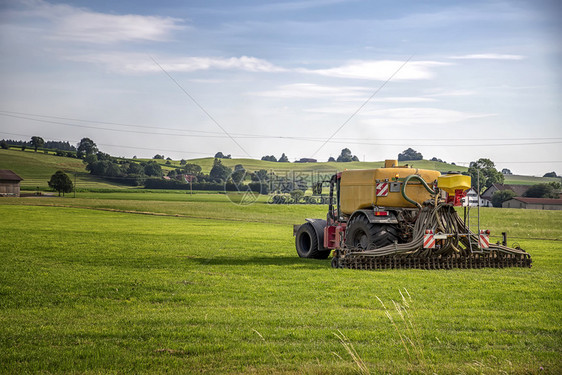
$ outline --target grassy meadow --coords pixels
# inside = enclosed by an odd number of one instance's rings
[[[13,149],[8,150],[0,149],[0,169],[8,169],[13,171],[24,179],[20,185],[23,190],[37,189],[42,190],[48,188],[48,182],[50,178],[57,170],[61,170],[68,174],[74,183],[76,174],[76,185],[79,189],[106,188],[117,189],[128,188],[123,186],[89,174],[85,169],[85,165],[81,160],[72,158],[56,156],[52,154],[46,154],[42,152],[35,152],[29,148],[24,151]]]
[[[360,271],[330,268],[330,262],[297,258],[291,226],[307,217],[325,217],[326,206],[267,205],[264,198],[249,206],[234,205],[224,194],[187,194],[183,192],[78,193],[77,198],[0,198],[0,346],[0,372],[8,374],[23,373],[105,374],[110,373],[182,373],[329,374],[378,373],[497,374],[557,374],[562,372],[562,290],[562,212],[506,209],[482,209],[482,223],[497,235],[506,230],[511,242],[516,241],[533,256],[533,268],[422,271],[418,270]]]

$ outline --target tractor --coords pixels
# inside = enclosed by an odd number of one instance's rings
[[[480,230],[479,223],[476,233],[470,230],[470,207],[465,191],[471,187],[471,178],[456,172],[449,172],[443,175],[438,171],[413,168],[407,165],[399,166],[397,160],[386,160],[383,168],[360,170],[347,170],[333,175],[329,182],[329,205],[326,219],[307,219],[304,224],[294,226],[295,243],[298,256],[304,258],[326,259],[331,255],[333,268],[375,269],[404,268],[437,269],[497,267],[530,267],[532,262],[529,254],[518,247],[514,248],[508,247],[505,235],[502,243],[489,243],[490,230]],[[456,207],[464,206],[464,220],[459,217]]]

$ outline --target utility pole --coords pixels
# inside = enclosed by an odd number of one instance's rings
[[[77,173],[75,170],[74,175],[74,198],[76,198],[76,186],[77,176],[76,178]]]

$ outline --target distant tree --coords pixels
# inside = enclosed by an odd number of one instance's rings
[[[150,161],[144,165],[144,173],[148,176],[154,176],[161,177],[162,175],[162,169],[160,165],[154,161]]]
[[[349,148],[345,148],[341,150],[341,153],[336,160],[338,162],[346,162],[359,161],[359,160],[356,156],[352,155],[351,151]]]
[[[234,183],[239,184],[239,183],[243,182],[244,178],[245,178],[246,172],[245,168],[241,164],[237,164],[236,166],[235,164],[234,170],[231,175],[231,177]]]
[[[266,155],[261,158],[262,161],[266,161],[277,162],[277,158],[273,155]]]
[[[202,169],[200,165],[188,163],[186,164],[185,164],[182,170],[185,174],[192,175],[197,175],[201,174]]]
[[[559,176],[555,173],[557,172],[552,171],[554,172],[549,172],[543,175],[543,177],[557,177]]]
[[[156,160],[160,159],[164,159],[165,158],[164,155],[157,154],[153,156],[153,159],[158,159]]]
[[[166,160],[166,164],[165,162],[166,165],[171,165],[172,164],[170,160]]]
[[[114,159],[110,154],[99,151],[95,154],[98,160],[106,160],[113,161]]]
[[[411,148],[409,148],[398,154],[398,161],[420,160],[422,160],[424,156],[420,153]]]
[[[174,169],[175,170],[170,170],[167,175],[169,177],[174,179],[176,178],[178,174],[176,170]]]
[[[2,140],[0,143],[0,147],[3,149],[9,149],[9,146],[5,140]]]
[[[98,161],[98,158],[96,154],[89,154],[91,155],[87,155],[83,160],[83,163],[88,164],[90,164],[94,162]]]
[[[187,161],[185,159],[181,159],[180,161],[180,165],[186,165]]]
[[[210,177],[213,181],[218,182],[222,182],[226,181],[232,172],[231,168],[228,167],[222,164],[221,160],[217,158],[215,158],[212,169],[211,170],[209,174]]]
[[[49,187],[50,187],[58,192],[60,197],[62,191],[64,197],[64,193],[70,193],[73,189],[73,184],[71,180],[65,172],[59,170],[53,174],[48,182]]]
[[[168,161],[172,161],[172,158],[171,157],[167,157],[166,160]]]
[[[104,161],[108,163],[107,166],[106,173],[105,171],[105,176],[112,177],[124,177],[126,174],[124,168],[120,165],[114,162],[108,161]]]
[[[43,138],[38,136],[32,136],[31,139],[31,144],[34,148],[35,152],[37,152],[37,149],[43,146],[45,142]]]
[[[21,150],[24,151],[25,151],[27,146],[24,144],[21,145]]]
[[[328,160],[328,162],[336,162],[336,158],[335,160],[331,155]]]
[[[471,178],[472,187],[478,192],[482,193],[484,189],[489,187],[495,183],[504,183],[504,177],[501,172],[497,171],[493,162],[489,159],[485,158],[481,158],[475,162],[471,162],[467,173]],[[478,187],[478,180],[480,181],[480,185]]]
[[[433,157],[429,160],[432,161],[436,162],[447,163],[441,159],[434,157]]]
[[[215,155],[215,158],[218,159],[231,159],[231,155],[226,155],[221,152],[217,152]]]
[[[287,156],[286,156],[284,152],[280,158],[279,158],[278,162],[289,162],[289,160]]]
[[[268,174],[267,170],[263,169],[256,171],[252,174],[252,181],[256,182],[260,182],[265,183],[268,181]]]
[[[140,174],[144,174],[144,168],[138,163],[129,163],[128,167],[127,168],[127,174],[135,174],[139,175]]]
[[[560,194],[557,190],[561,188],[559,183],[541,183],[531,186],[523,195],[524,197],[543,198],[559,198]]]
[[[505,168],[503,169],[502,169],[501,173],[504,175],[512,175],[512,171],[511,173],[510,169]]]
[[[492,204],[495,207],[502,207],[502,203],[516,196],[516,193],[511,190],[499,190],[493,193],[491,200]]]
[[[96,154],[98,151],[98,149],[94,141],[89,138],[82,138],[78,145],[77,149],[77,153],[80,158],[82,158],[85,156],[92,154]]]
[[[106,160],[96,160],[91,162],[86,165],[86,170],[88,170],[91,174],[101,176],[103,176],[107,175],[107,170],[109,167],[110,161]]]
[[[68,141],[45,141],[43,147],[51,149],[53,149],[65,151],[76,151],[76,147],[72,146]]]
[[[137,156],[135,155],[131,158],[133,159],[137,159]]]

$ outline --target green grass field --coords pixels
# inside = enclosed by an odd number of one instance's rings
[[[24,373],[180,373],[335,374],[362,373],[357,362],[364,361],[363,373],[514,374],[557,374],[562,372],[562,290],[562,212],[506,209],[482,209],[482,222],[496,234],[505,231],[534,257],[532,269],[491,269],[435,271],[409,270],[367,271],[332,269],[328,262],[297,258],[291,224],[303,222],[304,217],[325,217],[325,206],[284,206],[264,204],[264,198],[249,206],[233,205],[225,195],[209,194],[115,192],[111,193],[80,193],[77,198],[0,198],[0,255],[0,371],[7,374]],[[403,324],[391,301],[400,301],[404,288],[411,294],[409,321],[414,329],[411,334]],[[337,336],[341,333],[350,341],[343,341],[360,359],[354,360]],[[398,331],[391,323],[377,297],[383,301],[397,325]],[[399,333],[412,338],[414,344],[403,345]]]

